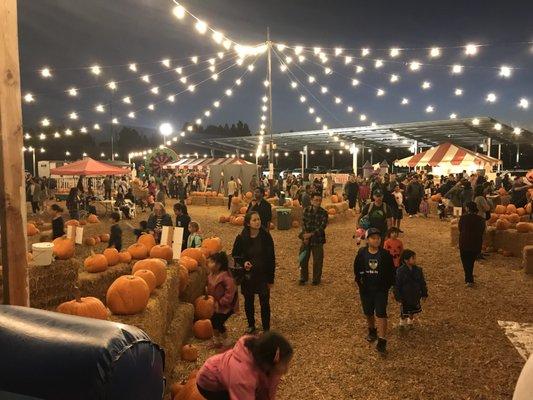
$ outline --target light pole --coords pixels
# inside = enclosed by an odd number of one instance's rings
[[[268,88],[269,96],[268,94],[269,108],[269,112],[268,125],[270,137],[269,156],[269,179],[273,180],[274,176],[274,150],[272,126],[272,116],[273,112],[272,107],[272,66],[271,59],[272,47],[272,43],[270,39],[270,31],[267,27],[267,35],[268,57]]]

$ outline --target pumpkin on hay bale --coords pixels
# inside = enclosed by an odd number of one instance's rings
[[[505,219],[498,219],[498,221],[496,221],[496,229],[499,230],[505,230],[510,229],[511,225],[511,223]]]
[[[99,235],[101,242],[105,242],[105,243],[109,242],[110,238],[110,235],[108,234],[102,234],[100,235]]]
[[[155,258],[159,258],[168,261],[172,261],[173,257],[173,252],[171,247],[167,245],[155,245],[150,251],[150,257]]]
[[[87,222],[93,224],[98,223],[100,222],[98,218],[95,214],[89,214],[87,218]]]
[[[138,271],[144,269],[149,270],[153,272],[156,278],[156,286],[159,287],[163,285],[166,280],[167,276],[166,262],[164,260],[157,258],[147,258],[149,259],[140,260],[135,263],[132,269],[133,274]]]
[[[74,241],[68,238],[64,235],[53,240],[53,253],[56,257],[56,258],[61,260],[65,260],[69,259],[73,257],[75,253],[75,246]]]
[[[197,248],[190,248],[183,250],[181,253],[181,257],[188,257],[192,258],[196,260],[199,266],[204,266],[205,264],[205,257],[201,249]]]
[[[300,226],[300,222],[295,220],[293,220],[292,223],[292,227],[295,228],[299,228]]]
[[[194,345],[190,344],[187,344],[182,347],[181,352],[181,359],[185,361],[193,362],[197,360],[198,359],[199,351],[198,347]]]
[[[241,201],[241,200],[238,196],[234,196],[231,201],[231,204],[234,205],[240,205]]]
[[[203,320],[199,320],[195,322],[193,326],[193,330],[194,336],[198,339],[203,340],[207,340],[213,337],[213,329],[211,321],[209,319],[205,319]]]
[[[148,249],[144,245],[139,243],[135,243],[128,247],[127,252],[131,254],[132,259],[136,259],[139,260],[144,259],[148,257]]]
[[[155,275],[151,270],[145,269],[140,269],[133,273],[133,275],[141,278],[145,281],[149,288],[151,294],[153,292],[157,286],[157,280]]]
[[[331,198],[331,202],[334,203],[338,203],[339,201],[339,197],[336,195],[332,195]]]
[[[179,286],[179,292],[181,293],[186,289],[190,282],[189,271],[185,266],[181,265],[178,266]]]
[[[132,275],[123,275],[115,280],[110,286],[106,295],[106,302],[108,307],[114,314],[123,315],[130,315],[139,313],[145,310],[149,300],[150,292],[148,285],[142,278]]]
[[[103,253],[108,262],[108,265],[111,266],[117,265],[120,261],[120,258],[119,253],[117,249],[113,247],[111,247],[104,250]]]
[[[150,252],[152,248],[157,245],[156,244],[155,238],[152,234],[148,234],[147,233],[143,234],[138,238],[137,243],[144,245],[148,251],[149,252]]]
[[[506,207],[502,205],[497,205],[495,209],[495,213],[498,214],[505,214],[506,210]]]
[[[239,213],[242,214],[246,214],[247,212],[247,207],[242,207],[239,209]]]
[[[332,216],[335,215],[336,215],[337,211],[336,209],[332,207],[333,208],[329,208],[328,210],[328,214]]]
[[[85,245],[92,247],[96,245],[96,241],[93,237],[89,237],[84,240]]]
[[[522,233],[524,233],[533,232],[533,223],[523,222],[519,222],[516,224],[516,228],[517,232]]]
[[[129,252],[125,251],[123,251],[119,253],[119,259],[121,263],[127,263],[131,262],[132,258],[132,256]]]
[[[225,223],[229,221],[229,218],[225,216],[220,216],[219,219],[219,223]]]
[[[215,309],[215,304],[214,299],[211,295],[204,294],[196,299],[194,302],[195,319],[200,320],[205,320],[209,319],[213,316]]]
[[[108,261],[107,257],[103,254],[96,254],[93,252],[91,252],[91,255],[87,257],[84,261],[84,266],[86,271],[90,273],[97,273],[106,271],[108,267]]]
[[[102,243],[101,242],[101,240],[99,236],[98,235],[94,235],[96,236],[93,236],[94,241],[95,239],[96,244]]]
[[[197,260],[191,257],[182,255],[179,260],[179,265],[183,267],[188,271],[191,272],[197,270],[198,266],[198,264]]]
[[[31,223],[27,223],[27,236],[34,236],[40,233],[39,229],[34,225],[36,224]]]
[[[221,251],[222,249],[222,243],[220,238],[218,237],[210,237],[212,238],[207,238],[203,240],[201,247],[206,250],[207,254],[210,255],[214,254]]]
[[[109,311],[99,299],[94,297],[81,297],[81,293],[78,287],[74,287],[75,300],[64,302],[58,306],[56,311],[60,313],[90,318],[107,320],[109,315]]]
[[[235,217],[233,221],[233,224],[237,226],[244,226],[244,217],[242,216],[237,216],[239,217]]]
[[[506,208],[506,213],[509,214],[515,214],[517,210],[515,205],[513,204],[508,204]]]

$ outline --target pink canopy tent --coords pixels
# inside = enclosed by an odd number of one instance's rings
[[[113,166],[108,164],[97,161],[88,157],[81,160],[73,162],[51,170],[50,173],[53,175],[64,175],[87,176],[119,175],[124,175],[129,174],[132,170]]]

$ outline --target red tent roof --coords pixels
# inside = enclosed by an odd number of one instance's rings
[[[129,174],[130,170],[117,167],[97,161],[88,157],[82,160],[76,161],[51,170],[50,173],[54,175],[75,175],[79,176],[81,175],[85,176],[90,175],[94,176],[109,175],[122,175]]]

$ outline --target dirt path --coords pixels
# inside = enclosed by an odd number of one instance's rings
[[[323,283],[320,287],[298,286],[297,231],[273,231],[278,263],[275,286],[272,293],[272,327],[287,336],[295,347],[295,355],[290,374],[285,378],[279,392],[280,399],[442,399],[509,399],[524,362],[498,325],[497,320],[533,322],[533,279],[518,271],[519,259],[493,255],[482,264],[476,264],[477,288],[469,289],[464,286],[462,270],[457,251],[450,246],[449,224],[434,219],[404,219],[405,234],[401,237],[405,247],[416,251],[420,266],[424,268],[429,290],[429,299],[414,330],[402,335],[398,329],[398,305],[389,303],[390,328],[388,357],[382,360],[364,339],[366,330],[358,296],[353,283],[353,261],[355,254],[355,245],[352,239],[353,216],[349,221],[337,222],[328,226]],[[190,214],[201,223],[205,236],[219,234],[229,252],[239,228],[215,222],[224,209],[191,207]],[[230,334],[236,339],[246,328],[242,312],[229,321]]]

